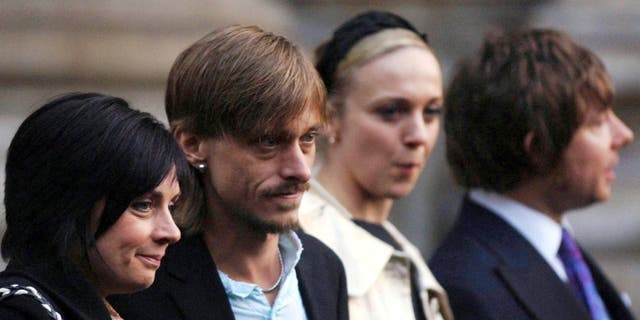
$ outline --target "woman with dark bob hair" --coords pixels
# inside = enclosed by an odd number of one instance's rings
[[[9,147],[6,164],[5,203],[7,228],[1,246],[3,258],[8,260],[8,267],[0,275],[0,319],[122,319],[105,300],[106,296],[138,291],[151,285],[166,248],[180,239],[180,232],[173,220],[172,214],[184,181],[188,181],[188,165],[180,149],[164,126],[149,114],[131,109],[123,99],[95,93],[75,93],[62,96],[46,104],[28,117],[19,128]]]
[[[330,40],[316,49],[317,59],[316,67],[328,90],[328,105],[330,112],[327,131],[328,143],[324,152],[321,166],[309,192],[303,198],[300,209],[300,224],[305,231],[323,241],[336,252],[343,262],[347,276],[350,320],[414,319],[452,319],[446,294],[431,273],[417,248],[396,229],[388,219],[394,201],[407,195],[412,191],[437,140],[443,101],[442,75],[439,63],[425,35],[403,18],[390,12],[369,11],[354,17],[337,28]]]

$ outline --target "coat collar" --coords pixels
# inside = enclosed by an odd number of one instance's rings
[[[343,263],[348,281],[348,290],[349,296],[362,296],[373,286],[380,273],[382,272],[394,253],[393,247],[376,238],[352,222],[350,213],[330,194],[316,181],[312,180],[310,192],[305,193],[299,211],[300,224],[306,232],[318,238],[326,244],[339,256]],[[376,251],[375,255],[369,254]]]
[[[169,248],[167,255],[172,257],[164,264],[168,276],[182,283],[171,287],[169,293],[183,313],[187,317],[191,314],[188,310],[202,310],[198,314],[212,314],[214,319],[235,319],[226,292],[217,272],[217,267],[210,255],[205,243],[200,235],[187,237]],[[313,271],[312,260],[304,258],[309,253],[303,250],[301,257],[295,268],[299,283],[300,292],[308,319],[313,320],[322,319],[321,305],[313,297],[318,294],[310,291],[314,288],[322,288],[323,279],[318,279]],[[304,236],[298,233],[304,247]],[[201,320],[192,318],[186,318],[186,320]]]
[[[191,313],[187,310],[204,310],[200,313],[214,315],[213,319],[235,319],[224,288],[217,272],[217,267],[210,255],[201,235],[194,235],[187,238],[170,247],[167,256],[172,256],[165,264],[168,276],[182,283],[171,287],[169,294],[187,317]]]
[[[320,239],[332,249],[340,258],[344,265],[348,281],[349,296],[362,296],[370,290],[385,267],[393,257],[413,263],[416,267],[418,274],[418,286],[421,291],[425,289],[437,293],[442,297],[440,300],[448,306],[444,291],[427,267],[419,251],[387,220],[381,224],[400,245],[404,251],[398,252],[391,246],[372,235],[354,223],[351,214],[325,189],[316,181],[312,179],[310,191],[305,194],[300,210],[300,223],[305,231]]]

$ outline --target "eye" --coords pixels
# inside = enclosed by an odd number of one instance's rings
[[[423,111],[423,117],[425,122],[429,122],[439,117],[442,113],[442,107],[437,105],[428,105]]]
[[[375,112],[382,120],[390,122],[393,121],[397,120],[401,115],[401,114],[404,110],[404,108],[397,103],[388,103],[376,109]]]
[[[302,136],[300,140],[304,143],[309,144],[314,143],[318,134],[318,132],[314,130],[315,131],[311,131],[306,134]]]
[[[179,194],[177,196],[172,199],[169,203],[168,205],[168,209],[172,215],[173,215],[176,209],[182,202],[183,201]]]
[[[272,136],[263,136],[258,139],[258,146],[260,146],[262,148],[273,148],[278,145],[278,140],[276,137]]]
[[[130,203],[129,208],[138,213],[147,214],[151,212],[153,204],[152,200],[148,199],[137,199],[133,201]]]

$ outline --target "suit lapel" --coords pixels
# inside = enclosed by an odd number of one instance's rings
[[[312,290],[314,278],[309,276],[312,274],[311,270],[312,266],[308,264],[307,259],[300,259],[300,260],[295,269],[298,280],[298,284],[300,293],[305,309],[306,315],[309,320],[319,320],[318,307],[314,302],[316,300],[312,298]]]
[[[590,319],[588,312],[568,286],[562,281],[544,259],[527,240],[506,222],[493,213],[466,198],[462,212],[465,216],[460,219],[476,236],[479,240],[492,249],[499,262],[499,266],[495,270],[508,288],[524,308],[536,319]]]
[[[499,267],[497,271],[507,286],[525,309],[537,319],[560,319],[564,320],[575,319],[589,319],[590,316],[571,290],[553,274],[544,269],[549,267],[534,264],[524,268],[503,266]]]
[[[200,314],[212,315],[210,319],[234,319],[231,307],[223,285],[218,277],[217,268],[206,247],[200,237],[192,237],[177,245],[173,259],[167,263],[167,273],[171,278],[169,294],[187,320],[204,320],[196,316]],[[196,314],[192,313],[197,310]]]

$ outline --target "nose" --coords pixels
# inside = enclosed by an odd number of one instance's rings
[[[611,112],[610,121],[611,121],[612,141],[612,146],[614,149],[618,149],[632,142],[634,138],[634,135],[632,131],[615,113]]]
[[[435,130],[435,134],[437,134],[439,123],[437,118],[432,120],[428,123],[425,122],[422,112],[416,112],[409,118],[402,136],[402,142],[406,145],[411,148],[416,148],[427,144],[429,140],[429,135],[431,130]]]
[[[284,179],[289,180],[296,180],[300,182],[306,182],[311,179],[311,168],[313,164],[314,156],[315,155],[314,150],[304,150],[299,144],[295,143],[287,150],[282,158],[281,169],[281,173]]]
[[[177,226],[168,207],[166,207],[161,214],[156,215],[153,237],[156,242],[162,243],[166,243],[171,244],[176,242],[180,239],[181,235],[180,229]]]

